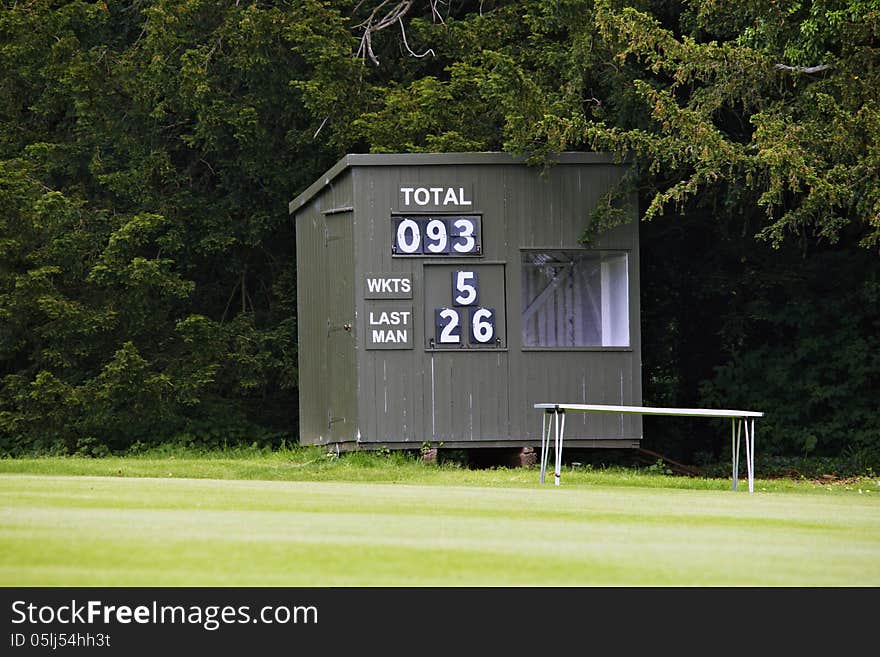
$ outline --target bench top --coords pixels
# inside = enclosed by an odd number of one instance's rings
[[[554,411],[601,412],[652,415],[690,416],[743,418],[748,417],[763,417],[765,413],[756,411],[721,409],[675,408],[667,408],[636,406],[626,406],[591,404],[549,403],[536,403],[533,408]]]

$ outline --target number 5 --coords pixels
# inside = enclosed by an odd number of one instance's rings
[[[453,274],[453,302],[455,306],[469,306],[476,305],[478,297],[477,286],[477,274],[472,271],[455,271]]]

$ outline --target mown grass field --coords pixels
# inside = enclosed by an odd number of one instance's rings
[[[802,482],[757,480],[755,494],[730,490],[730,480],[701,480],[619,471],[565,471],[561,488],[538,485],[538,469],[471,470],[431,466],[403,459],[329,459],[311,450],[282,455],[185,458],[176,455],[139,458],[0,460],[0,583],[4,586],[765,586],[880,586],[880,482],[869,478],[833,487]]]

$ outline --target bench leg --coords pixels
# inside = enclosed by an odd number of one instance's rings
[[[738,485],[738,476],[739,456],[740,442],[743,420],[740,418],[731,418],[732,426],[732,489],[736,492]]]
[[[551,411],[546,411],[542,416],[541,445],[540,484],[544,484],[548,460],[548,456],[550,437],[550,426],[547,420],[548,415]]]
[[[555,440],[556,438],[555,451],[556,462],[555,469],[555,485],[560,486],[562,456],[562,449],[564,437],[565,425],[565,419],[566,415],[564,410],[560,410],[555,413],[556,418],[556,431]],[[560,415],[561,417],[561,428],[560,425]]]
[[[751,425],[751,430],[746,432],[746,459],[748,460],[749,476],[749,493],[755,493],[755,421],[752,420],[747,423]]]
[[[731,421],[735,424],[732,439],[733,465],[733,490],[737,490],[740,440],[744,432],[744,439],[748,486],[749,493],[754,493],[755,457],[755,419],[738,418]]]

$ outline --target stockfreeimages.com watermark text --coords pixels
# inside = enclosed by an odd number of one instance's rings
[[[137,605],[109,604],[99,600],[78,601],[74,600],[60,604],[36,604],[23,600],[15,600],[11,606],[13,625],[87,625],[102,624],[106,626],[138,624],[149,625],[195,625],[212,632],[225,625],[246,624],[284,625],[289,624],[318,624],[318,608],[313,605],[268,605],[253,609],[250,605],[188,605],[162,604],[157,601]]]

